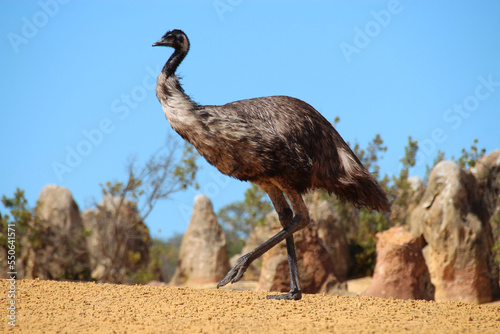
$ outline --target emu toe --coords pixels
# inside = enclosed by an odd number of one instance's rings
[[[224,279],[220,281],[217,285],[217,288],[227,285],[229,283],[234,283],[240,280],[247,269],[249,264],[248,262],[248,258],[247,256],[243,256],[237,260],[234,266],[227,274]]]
[[[303,297],[302,296],[300,289],[299,291],[290,291],[290,292],[286,294],[274,295],[268,295],[267,298],[268,299],[283,300],[299,300]]]

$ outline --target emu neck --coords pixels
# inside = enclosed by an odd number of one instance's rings
[[[177,69],[177,68],[182,61],[186,55],[186,53],[178,49],[176,49],[165,64],[162,70],[163,74],[164,72],[167,78],[173,75]]]
[[[165,116],[173,128],[180,134],[190,130],[197,121],[193,112],[196,108],[196,103],[192,101],[182,88],[175,74],[168,76],[163,70],[158,77],[156,89],[157,97],[162,105]]]

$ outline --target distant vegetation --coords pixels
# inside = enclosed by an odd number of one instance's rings
[[[411,168],[415,166],[418,149],[418,142],[409,137],[401,163],[401,170],[395,175],[381,174],[379,163],[387,149],[380,135],[377,134],[366,148],[361,148],[358,142],[351,146],[364,165],[371,171],[386,192],[392,204],[392,213],[382,213],[365,209],[358,209],[347,203],[342,203],[333,195],[321,193],[322,198],[331,202],[341,217],[341,223],[349,241],[351,253],[355,261],[350,277],[372,275],[376,258],[375,250],[377,233],[396,225],[403,226],[407,224],[409,211],[421,198],[422,194],[413,190],[408,178]],[[192,146],[186,144],[179,156],[179,147],[170,140],[169,146],[157,152],[142,166],[138,166],[134,159],[127,164],[128,177],[126,181],[111,181],[101,184],[103,196],[112,195],[133,202],[144,221],[158,201],[168,199],[175,193],[196,185],[197,155]],[[219,222],[226,232],[228,252],[229,257],[240,252],[250,232],[259,224],[266,224],[265,217],[273,208],[266,194],[255,185],[251,185],[244,194],[243,200],[236,201],[220,209],[217,214]],[[148,265],[128,275],[125,281],[132,283],[139,283],[153,280],[168,281],[172,276],[178,260],[182,235],[175,235],[166,240],[152,239]],[[30,221],[36,219],[34,207],[29,206],[22,190],[18,189],[11,198],[3,194],[1,201],[4,207],[10,213],[0,214],[1,229],[0,248],[3,253],[0,259],[5,259],[9,248],[9,242],[6,236],[9,223],[16,222],[18,240],[29,238],[36,245],[37,233]],[[460,156],[450,158],[465,168],[473,167],[476,161],[485,154],[485,149],[478,148],[478,141],[474,140],[469,149],[463,149]],[[497,243],[494,250],[500,261],[500,212],[492,221]],[[426,182],[432,167],[445,158],[445,152],[438,151],[432,165],[428,166],[424,181]],[[21,256],[20,246],[16,250],[16,257]]]
[[[165,240],[157,238],[153,238],[152,242],[152,246],[150,250],[150,260],[147,266],[131,276],[130,281],[132,283],[145,283],[154,280],[156,281],[169,282],[175,271],[179,258],[179,253],[183,235],[181,234],[175,234],[175,235]]]

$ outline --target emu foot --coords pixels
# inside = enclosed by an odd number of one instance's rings
[[[244,256],[243,256],[237,260],[234,266],[227,274],[224,279],[223,279],[217,284],[217,288],[227,285],[229,283],[234,283],[240,280],[248,267],[250,263],[247,262],[248,258],[245,254]]]
[[[284,300],[299,300],[303,297],[302,296],[300,289],[299,291],[291,291],[287,294],[275,295],[269,295],[268,294],[267,299]]]

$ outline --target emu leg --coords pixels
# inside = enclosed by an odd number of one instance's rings
[[[290,291],[288,294],[276,295],[268,295],[267,299],[278,299],[297,300],[301,299],[301,294],[299,274],[294,242],[293,234],[286,239],[286,243],[290,276]],[[281,190],[274,186],[260,185],[268,194],[277,212],[282,227],[289,225],[293,218],[293,213],[288,204]]]
[[[290,271],[290,293],[283,295],[272,295],[267,297],[274,299],[292,299],[299,300],[301,296],[297,262],[293,238],[293,233],[305,227],[309,222],[309,217],[307,209],[300,194],[294,191],[287,192],[287,195],[291,202],[296,214],[291,220],[292,213],[280,189],[274,186],[264,185],[259,184],[263,190],[267,192],[272,201],[279,216],[283,229],[275,235],[252,251],[238,259],[233,267],[222,281],[217,284],[218,288],[227,284],[237,282],[252,262],[280,242],[286,239]]]
[[[240,280],[248,267],[253,261],[261,256],[270,249],[293,234],[307,225],[304,223],[309,221],[296,215],[290,224],[275,235],[252,251],[244,255],[238,259],[232,269],[228,273],[225,278],[218,283],[217,288],[225,285],[229,283],[234,283]]]
[[[294,243],[293,235],[286,239],[287,252],[288,256],[289,267],[290,277],[290,291],[288,294],[274,295],[268,295],[267,298],[270,299],[300,300],[302,296],[300,287],[300,283],[298,267],[297,260]]]

